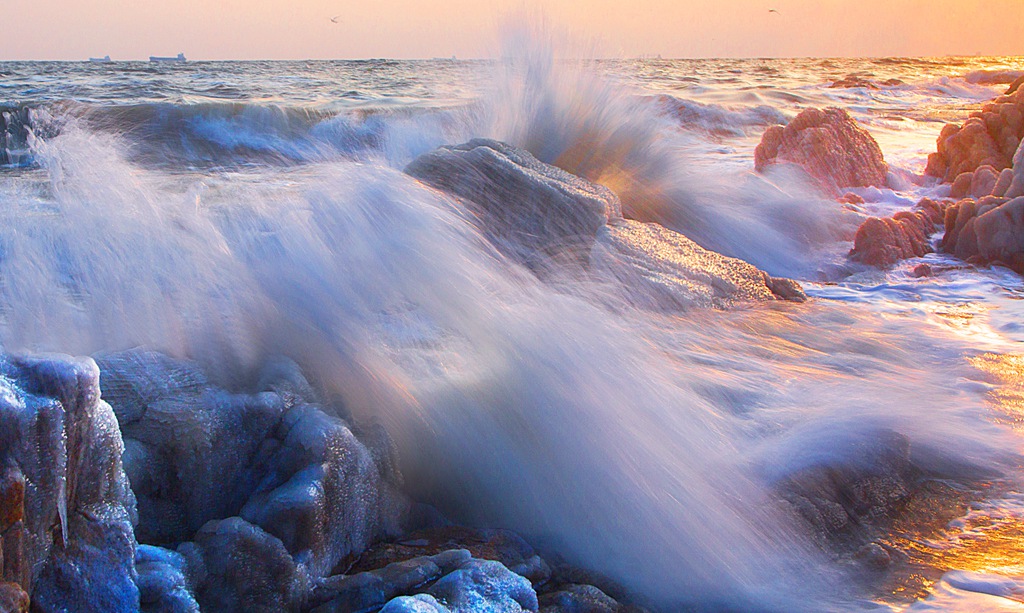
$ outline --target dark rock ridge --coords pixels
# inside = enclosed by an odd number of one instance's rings
[[[765,131],[755,151],[755,169],[760,173],[773,164],[788,163],[800,166],[829,193],[838,196],[845,187],[884,187],[887,182],[888,169],[877,142],[843,109],[831,107],[823,109],[810,108],[803,111],[785,126],[772,126]]]
[[[477,139],[461,145],[442,147],[416,158],[404,172],[435,188],[457,197],[470,212],[483,233],[501,252],[543,276],[553,267],[565,265],[582,267],[599,280],[616,280],[629,287],[628,298],[644,308],[677,309],[698,306],[724,307],[747,301],[780,299],[805,300],[799,284],[789,279],[774,279],[746,262],[706,250],[686,237],[654,223],[643,223],[622,218],[620,199],[608,189],[536,160],[529,152],[498,141]]]
[[[920,201],[912,211],[901,211],[890,217],[881,218],[871,217],[862,223],[856,233],[850,258],[868,265],[883,268],[888,268],[903,260],[924,255],[933,251],[930,238],[943,225],[945,209],[949,206],[949,202],[938,202],[925,198]]]
[[[972,113],[964,125],[946,124],[937,140],[937,151],[929,156],[926,171],[927,175],[940,178],[945,182],[955,182],[963,173],[973,173],[983,166],[990,166],[996,173],[1011,167],[1014,154],[1024,136],[1024,89],[1011,87],[1008,93],[983,106],[980,111]]]

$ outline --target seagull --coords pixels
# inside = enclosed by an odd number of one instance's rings
[[[774,9],[769,9],[768,11],[769,13],[773,13],[780,14],[778,10]]]
[[[331,22],[336,24],[339,23],[339,19],[341,16],[342,15],[338,15],[331,18],[330,19]]]

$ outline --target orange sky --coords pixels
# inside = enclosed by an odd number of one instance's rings
[[[108,54],[115,59],[141,59],[151,54],[172,55],[182,51],[191,59],[426,57],[492,57],[498,53],[499,28],[509,13],[524,10],[545,14],[548,20],[590,41],[602,56],[661,55],[665,57],[852,56],[925,55],[1024,55],[1024,0],[990,0],[983,2],[956,0],[612,0],[376,0],[357,2],[338,0],[42,0],[21,2],[4,1],[5,32],[0,38],[0,59],[75,59]],[[338,25],[330,22],[334,15],[340,15]]]

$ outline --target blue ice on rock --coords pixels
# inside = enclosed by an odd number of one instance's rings
[[[135,583],[133,523],[135,519],[135,500],[122,467],[122,439],[111,407],[100,399],[98,366],[92,360],[65,356],[47,356],[36,358],[0,358],[0,465],[3,469],[0,507],[11,524],[1,526],[3,578],[18,584],[31,598],[34,611],[126,612],[139,610],[139,593]]]
[[[537,611],[539,607],[536,593],[527,579],[512,572],[499,562],[473,559],[439,580],[424,594],[393,599],[382,609],[381,613],[474,613],[484,611],[492,613],[520,613],[524,611]]]

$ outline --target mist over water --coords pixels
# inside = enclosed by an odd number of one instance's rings
[[[983,100],[987,85],[960,77],[969,68],[915,63],[881,67],[862,60],[855,67],[903,75],[902,93],[831,92],[821,78],[834,69],[799,61],[596,63],[556,61],[553,49],[538,43],[524,56],[493,64],[391,63],[379,82],[339,86],[366,66],[332,66],[324,82],[270,86],[288,67],[231,64],[202,100],[145,79],[130,82],[122,99],[68,103],[56,84],[37,97],[23,144],[28,157],[0,172],[0,341],[5,351],[57,351],[78,354],[143,346],[194,359],[229,388],[251,386],[261,366],[279,354],[295,359],[339,410],[359,423],[382,422],[397,443],[408,490],[461,522],[518,530],[544,549],[609,576],[655,608],[815,610],[869,606],[874,599],[778,494],[778,483],[815,466],[867,466],[884,456],[886,441],[909,441],[910,462],[923,473],[947,479],[1018,479],[1020,435],[999,423],[987,398],[994,382],[964,358],[986,351],[1013,351],[1019,334],[1003,323],[1019,314],[1014,282],[972,272],[941,290],[910,279],[905,270],[844,281],[851,234],[862,218],[790,175],[752,173],[752,150],[767,120],[825,100],[858,108],[865,98],[891,96],[897,120],[860,115],[876,131],[896,169],[915,169],[917,142],[902,131],[940,129],[919,116],[923,100],[941,117],[952,99]],[[477,136],[495,137],[526,148],[540,159],[613,189],[629,217],[660,222],[711,249],[746,260],[771,273],[807,281],[813,301],[670,313],[632,306],[628,287],[569,268],[542,280],[492,247],[463,204],[399,172],[419,153]],[[969,316],[994,332],[984,345],[934,313],[952,305],[987,301],[996,315],[977,308]],[[77,66],[14,68],[64,71],[101,93],[104,78]],[[877,206],[895,206],[927,189],[909,186],[905,193],[881,194]],[[668,113],[655,92],[705,105]],[[357,89],[376,106],[335,96],[343,88]],[[445,86],[454,76],[471,75],[472,91]],[[173,74],[159,76],[179,85],[190,80]]]

